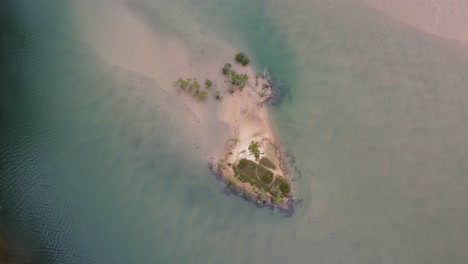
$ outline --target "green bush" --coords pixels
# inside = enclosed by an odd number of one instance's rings
[[[259,151],[260,146],[259,142],[253,141],[251,141],[251,143],[248,148],[251,154],[253,154],[256,160],[258,160],[259,156],[260,156],[260,149]]]
[[[231,71],[232,65],[230,63],[226,63],[222,69],[222,73],[225,75],[229,75]]]
[[[283,194],[287,195],[287,193],[288,195],[290,191],[290,187],[288,183],[286,182],[282,182],[279,187],[279,188]]]
[[[198,98],[202,100],[204,100],[207,96],[207,92],[205,91],[201,91],[197,93]]]
[[[241,52],[235,55],[235,61],[243,65],[244,66],[248,65],[250,61],[250,60],[245,53]]]
[[[231,70],[230,74],[231,76],[231,80],[230,78],[231,84],[238,86],[241,91],[242,91],[246,84],[249,78],[250,77],[246,74],[238,74],[236,71],[232,70]]]
[[[211,88],[213,83],[211,80],[207,79],[206,78],[205,84],[206,88]]]
[[[247,160],[245,159],[241,159],[238,164],[239,169],[240,168],[244,168],[247,164]]]
[[[196,78],[188,78],[184,79],[180,78],[174,82],[173,85],[174,87],[178,87],[185,91],[186,91],[195,97],[200,99],[203,100],[207,97],[207,92],[203,91],[200,90],[200,84],[197,80]]]
[[[263,182],[269,184],[273,181],[273,174],[271,173],[267,173],[269,174],[266,174],[261,177]]]

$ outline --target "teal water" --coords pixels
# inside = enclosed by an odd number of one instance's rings
[[[459,45],[428,35],[376,13],[355,1],[221,1],[129,1],[125,4],[152,27],[153,31],[190,43],[193,50],[222,48],[213,39],[213,47],[200,46],[199,36],[214,36],[239,49],[247,50],[258,69],[267,64],[285,96],[270,108],[274,124],[288,154],[300,203],[292,217],[285,217],[277,212],[261,209],[222,192],[222,185],[207,170],[205,148],[197,144],[203,137],[182,103],[159,87],[156,80],[106,63],[82,35],[78,21],[82,15],[72,1],[11,1],[0,6],[3,21],[1,31],[2,58],[0,106],[1,136],[0,220],[34,262],[41,263],[468,263],[468,231],[468,164],[467,79],[468,61]]]

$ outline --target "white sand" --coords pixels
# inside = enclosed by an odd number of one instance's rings
[[[441,37],[448,38],[464,42],[468,42],[468,1],[464,0],[361,0],[370,6],[387,15],[419,29]]]

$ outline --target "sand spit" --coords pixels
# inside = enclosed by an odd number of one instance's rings
[[[92,49],[108,64],[153,79],[155,83],[189,108],[199,126],[192,128],[192,123],[187,123],[191,130],[200,130],[195,134],[204,136],[196,141],[205,148],[207,157],[212,157],[213,171],[217,174],[239,193],[260,205],[269,205],[292,212],[292,204],[291,193],[277,195],[277,199],[273,199],[270,193],[236,177],[235,166],[242,159],[258,162],[247,150],[251,141],[259,142],[261,157],[267,157],[276,167],[270,170],[276,180],[284,180],[271,183],[269,188],[281,183],[291,185],[284,169],[278,142],[273,131],[265,104],[272,94],[271,84],[266,72],[260,75],[250,66],[243,66],[235,63],[233,57],[239,51],[210,35],[204,35],[189,45],[176,37],[159,34],[139,16],[124,5],[114,1],[76,1],[77,18],[83,35]],[[174,82],[180,78],[196,78],[203,85],[206,78],[213,81],[213,87],[205,90],[208,94],[207,98],[201,101],[174,86]],[[243,90],[231,84],[229,77],[223,74],[221,69],[225,63],[232,63],[232,69],[241,74],[246,74],[250,77]],[[215,100],[214,93],[219,93],[223,100]],[[168,112],[181,110],[179,109],[167,109]],[[224,161],[220,167],[219,161]],[[260,181],[260,174],[256,180]],[[237,141],[233,144],[234,137]],[[202,51],[196,49],[201,47]],[[268,170],[263,168],[263,172]]]
[[[464,42],[468,42],[468,1],[462,0],[361,0],[375,9],[387,15],[419,29],[441,37],[452,39]]]

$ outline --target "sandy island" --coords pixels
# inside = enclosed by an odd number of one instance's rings
[[[227,188],[248,200],[254,201],[260,206],[268,205],[292,212],[292,192],[291,183],[284,168],[280,148],[269,119],[266,103],[273,94],[270,80],[267,71],[257,72],[247,63],[243,65],[234,59],[237,51],[225,42],[210,35],[202,35],[198,38],[192,38],[190,45],[170,36],[165,36],[157,33],[143,20],[126,6],[116,1],[90,3],[86,1],[79,1],[74,8],[82,15],[79,23],[83,36],[102,60],[113,66],[153,79],[158,87],[163,89],[175,99],[185,105],[185,109],[177,109],[163,101],[159,101],[160,110],[172,115],[179,110],[183,113],[181,123],[186,122],[192,133],[197,135],[196,139],[205,153],[214,173],[226,182]],[[257,157],[248,149],[253,141],[256,147]],[[223,73],[222,68],[226,63],[230,63],[230,70]],[[206,78],[212,80],[212,86],[208,88],[205,82]],[[218,123],[224,123],[226,129],[221,129]],[[203,46],[203,51],[195,49]]]
[[[220,119],[229,125],[232,137],[227,140],[225,151],[213,165],[213,169],[225,179],[229,188],[246,199],[256,202],[258,206],[268,205],[289,210],[292,202],[290,185],[290,181],[285,170],[279,144],[271,125],[266,104],[273,94],[271,82],[267,70],[260,74],[256,74],[252,67],[233,66],[236,71],[246,73],[249,77],[244,89],[240,91],[234,87],[235,92],[230,92],[232,84],[228,82],[225,86],[220,115]],[[249,148],[253,142],[258,143],[259,154],[257,158]],[[268,173],[273,176],[271,180],[267,177]],[[251,170],[246,169],[252,164]],[[283,183],[285,188],[280,188]]]
[[[179,78],[175,80],[172,86],[182,94],[188,105],[199,104],[203,105],[208,101],[218,101],[217,118],[226,124],[230,131],[229,136],[226,140],[225,147],[222,153],[213,153],[209,167],[215,174],[225,181],[227,189],[247,200],[252,201],[261,207],[266,205],[292,212],[291,184],[285,170],[279,145],[272,128],[269,118],[266,104],[273,94],[273,89],[268,70],[264,69],[261,73],[255,73],[252,67],[247,65],[249,60],[246,54],[240,52],[229,62],[225,63],[223,67],[216,69],[217,73],[214,80],[217,84],[217,89],[212,89],[213,81],[203,78],[202,76]],[[241,63],[244,58],[247,63]]]

